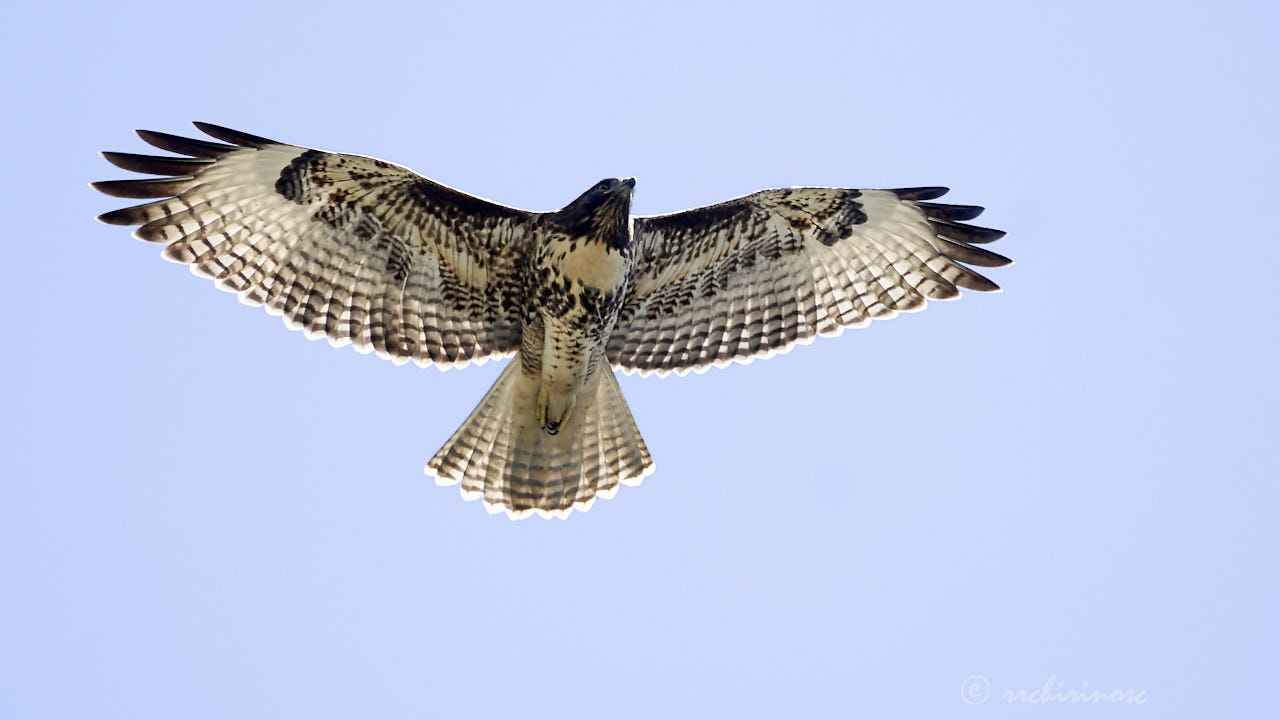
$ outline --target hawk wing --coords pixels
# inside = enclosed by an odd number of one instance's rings
[[[1011,260],[973,245],[1002,238],[1003,232],[958,223],[978,216],[983,208],[925,202],[945,194],[946,188],[863,190],[824,188],[769,189],[715,205],[670,214],[635,218],[632,231],[637,255],[632,287],[607,346],[607,357],[616,368],[629,372],[682,373],[783,352],[818,335],[830,335],[902,312],[922,310],[928,300],[958,298],[958,287],[984,291],[998,291],[997,285],[964,265],[1003,266]]]
[[[400,364],[412,359],[420,365],[457,366],[515,352],[520,344],[521,272],[541,222],[538,214],[499,205],[441,185],[400,166],[367,157],[325,152],[289,145],[198,122],[199,129],[228,144],[189,139],[161,133],[137,131],[147,143],[188,157],[163,157],[104,152],[106,159],[122,169],[171,177],[93,183],[94,188],[115,197],[164,199],[104,214],[99,219],[110,224],[141,225],[133,234],[140,239],[168,245],[162,255],[214,280],[219,288],[236,293],[245,304],[262,305],[311,338],[326,336],[335,347],[350,344],[363,353],[373,351]]]

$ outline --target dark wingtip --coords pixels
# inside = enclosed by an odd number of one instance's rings
[[[90,183],[93,188],[105,194],[115,197],[137,199],[172,197],[181,193],[193,180],[193,176],[181,176],[172,178],[101,181]]]
[[[942,196],[949,192],[949,187],[933,186],[931,187],[901,188],[888,190],[896,195],[899,199],[910,201],[932,200]]]
[[[916,203],[916,207],[924,211],[926,216],[932,219],[948,221],[965,221],[974,219],[982,214],[985,208],[978,206],[972,206],[941,204],[921,201]]]
[[[218,158],[235,149],[235,145],[227,145],[182,137],[161,132],[146,130],[135,130],[139,137],[149,144],[161,149],[193,157],[206,158]]]
[[[258,148],[264,145],[281,144],[277,141],[246,133],[210,123],[196,121],[192,124],[204,133],[219,140],[241,146]]]
[[[968,264],[983,267],[1001,267],[1012,264],[1012,260],[1002,255],[939,235],[935,241],[941,243],[940,251],[947,258]]]
[[[118,210],[104,213],[96,217],[97,221],[107,224],[121,226],[129,226],[137,224],[133,219],[131,211],[134,208],[125,208]]]
[[[949,222],[942,220],[929,220],[930,224],[939,235],[964,243],[975,244],[990,243],[1003,237],[1008,233],[1004,231],[977,226]]]
[[[994,282],[980,274],[971,272],[963,278],[957,281],[957,285],[973,291],[984,292],[1000,292],[1002,288]]]
[[[98,220],[107,224],[128,226],[133,225],[142,225],[160,216],[160,210],[168,200],[161,199],[151,202],[119,209],[98,216]]]
[[[197,172],[213,162],[209,159],[164,157],[105,151],[100,154],[109,162],[119,168],[134,172],[157,175],[189,175]]]

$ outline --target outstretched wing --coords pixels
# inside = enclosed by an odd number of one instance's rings
[[[946,193],[946,188],[863,190],[824,188],[769,189],[719,204],[666,215],[635,218],[633,229],[636,257],[633,285],[607,346],[607,357],[616,368],[631,372],[681,373],[783,352],[818,335],[830,335],[902,312],[921,310],[928,301],[958,298],[958,287],[984,291],[999,290],[995,284],[964,265],[1003,266],[1011,260],[973,245],[1002,238],[1004,232],[960,224],[979,215],[982,207],[925,203]]]
[[[401,363],[412,359],[421,365],[456,366],[514,352],[520,344],[520,274],[540,223],[537,214],[499,205],[439,184],[396,165],[367,157],[325,152],[289,145],[198,122],[199,129],[229,145],[139,130],[146,143],[187,157],[163,157],[104,152],[105,159],[126,170],[172,177],[93,183],[96,189],[115,197],[164,199],[104,214],[99,219],[110,224],[141,225],[133,234],[141,240],[166,244],[164,258],[190,265],[193,272],[215,279],[218,288],[237,293],[243,303],[263,306],[312,338],[326,336],[335,347],[350,344],[363,354],[372,351]]]

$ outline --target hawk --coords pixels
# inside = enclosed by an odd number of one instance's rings
[[[136,238],[165,245],[163,255],[307,333],[400,363],[446,368],[515,355],[464,423],[425,467],[441,485],[459,484],[464,499],[482,499],[489,512],[563,517],[651,474],[654,464],[617,383],[615,371],[677,375],[773,355],[814,339],[959,296],[959,288],[995,292],[999,287],[967,266],[1001,267],[1011,260],[977,246],[1003,237],[1000,231],[963,224],[981,214],[981,207],[932,203],[948,189],[934,186],[879,191],[802,186],[765,190],[713,205],[657,216],[630,215],[634,179],[602,179],[557,212],[529,212],[475,197],[375,158],[308,149],[204,123],[194,124],[218,142],[138,130],[144,142],[179,156],[102,153],[121,169],[163,177],[99,182],[92,186],[110,196],[153,200],[99,216],[104,223],[133,226]]]

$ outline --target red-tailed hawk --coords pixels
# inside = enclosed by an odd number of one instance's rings
[[[1009,259],[976,246],[1002,237],[1002,232],[963,224],[983,211],[978,207],[931,203],[945,187],[871,190],[801,187],[766,190],[707,207],[648,217],[630,216],[633,179],[603,179],[558,212],[528,212],[470,196],[385,161],[294,146],[203,123],[195,125],[220,143],[139,130],[142,140],[183,157],[104,153],[119,168],[166,177],[93,183],[99,191],[117,197],[162,199],[101,215],[110,224],[137,225],[136,238],[166,245],[163,255],[282,318],[292,328],[401,363],[459,367],[489,358],[518,355],[425,470],[443,484],[460,483],[464,499],[482,498],[488,511],[562,517],[649,475],[654,466],[613,372],[683,373],[786,351],[796,344],[960,295],[958,288],[993,292],[998,286],[965,266],[1005,266]]]

